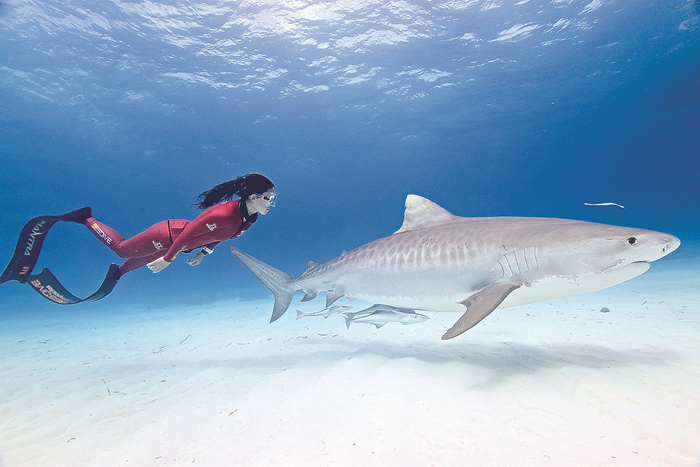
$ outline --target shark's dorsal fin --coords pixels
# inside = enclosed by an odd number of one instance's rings
[[[454,220],[458,217],[438,205],[427,199],[417,195],[408,194],[405,204],[406,207],[403,224],[399,230],[394,233],[395,234],[446,223]]]

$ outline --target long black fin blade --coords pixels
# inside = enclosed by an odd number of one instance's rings
[[[29,276],[28,281],[31,286],[42,296],[55,303],[64,305],[75,304],[83,302],[93,302],[101,299],[108,295],[114,288],[122,275],[119,271],[118,265],[112,263],[99,289],[85,299],[81,299],[75,296],[66,289],[48,268],[44,268],[39,274],[35,275]]]
[[[91,207],[85,207],[78,210],[63,214],[54,216],[49,215],[36,217],[27,222],[21,231],[18,240],[17,245],[12,258],[0,277],[0,284],[11,280],[15,280],[21,283],[26,283],[39,257],[44,240],[49,230],[55,223],[60,221],[81,223],[91,215]]]

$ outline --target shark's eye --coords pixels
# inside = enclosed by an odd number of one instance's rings
[[[629,237],[627,240],[628,244],[631,245],[635,245],[637,242],[637,238],[635,237]]]

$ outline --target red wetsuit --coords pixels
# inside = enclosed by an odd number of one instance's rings
[[[181,220],[171,220],[159,222],[141,233],[127,240],[114,230],[90,216],[84,223],[100,240],[121,257],[130,258],[119,266],[119,271],[123,274],[162,257],[170,263],[180,252],[189,252],[198,248],[204,248],[206,253],[210,253],[212,249],[222,241],[238,237],[244,233],[258,218],[258,212],[248,217],[247,208],[241,205],[241,199],[219,203],[207,209],[193,221]]]

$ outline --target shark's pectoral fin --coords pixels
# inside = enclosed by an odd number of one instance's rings
[[[521,286],[521,282],[511,281],[505,282],[498,282],[490,284],[480,291],[458,302],[467,307],[467,310],[453,326],[442,336],[442,340],[451,339],[463,333],[477,324],[499,306],[510,293]]]

